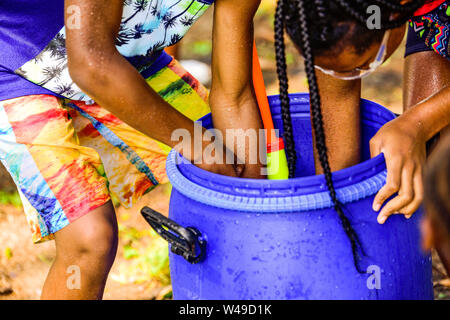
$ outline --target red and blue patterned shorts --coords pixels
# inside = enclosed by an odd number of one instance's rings
[[[435,9],[424,15],[415,17],[410,21],[409,26],[408,33],[405,56],[418,52],[427,51],[434,51],[445,58],[450,60],[450,1],[447,0]]]

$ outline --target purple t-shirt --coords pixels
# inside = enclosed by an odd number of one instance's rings
[[[76,100],[87,101],[91,99],[77,87],[71,78],[67,66],[67,55],[65,45],[66,37],[64,23],[64,0],[0,0],[0,101],[21,96],[33,94],[49,94]],[[163,49],[178,42],[185,34],[192,25],[212,4],[214,0],[154,0],[150,1],[130,1],[124,2],[121,25],[119,33],[115,43],[118,50],[141,74],[145,78],[155,73],[168,64],[173,59],[168,55],[164,53]]]
[[[34,94],[53,94],[50,91],[31,82],[16,74],[15,71],[24,64],[38,55],[42,50],[61,29],[64,24],[64,1],[56,0],[36,0],[32,1],[26,0],[2,0],[0,3],[0,101],[20,96]]]

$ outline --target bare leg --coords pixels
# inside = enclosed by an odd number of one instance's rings
[[[56,258],[50,270],[43,288],[41,299],[70,299],[77,300],[98,299],[102,298],[107,277],[116,255],[118,237],[116,217],[112,203],[109,202],[75,221],[55,234],[56,248]]]

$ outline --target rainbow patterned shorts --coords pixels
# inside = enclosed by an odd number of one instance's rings
[[[168,182],[165,171],[165,160],[169,151],[169,147],[135,130],[104,109],[96,104],[88,105],[83,102],[63,99],[49,95],[31,95],[0,102],[0,159],[13,178],[18,188],[35,243],[54,238],[53,234],[77,219],[109,201],[112,195],[121,201],[122,205],[129,207],[156,185]],[[153,75],[146,79],[147,83],[177,110],[193,120],[197,120],[209,112],[207,101],[207,90],[179,65],[177,61],[173,60],[168,65]]]

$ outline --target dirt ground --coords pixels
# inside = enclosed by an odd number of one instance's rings
[[[119,251],[106,287],[105,299],[162,299],[170,292],[167,276],[164,243],[149,233],[149,228],[138,212],[143,205],[148,205],[165,214],[168,209],[168,192],[163,188],[157,188],[132,209],[128,210],[119,207],[118,219],[121,226]],[[54,242],[48,242],[34,246],[30,239],[30,233],[22,209],[11,205],[0,205],[0,299],[38,299],[45,277],[54,258]],[[379,103],[400,114],[402,110],[402,96],[403,46],[381,69],[363,81],[363,97]],[[268,94],[276,94],[278,90],[274,59],[272,19],[269,2],[265,1],[255,20],[255,35],[267,88]],[[212,9],[192,28],[182,43],[181,52],[181,59],[195,59],[206,63],[210,63]],[[290,92],[304,92],[308,90],[302,61],[292,45],[288,44],[287,49],[288,70],[290,81]],[[450,299],[450,280],[446,277],[439,259],[434,254],[434,267],[435,299]],[[0,171],[0,190],[11,188]],[[155,247],[160,254],[148,260],[149,253]],[[162,265],[158,270],[146,269],[151,264]],[[148,274],[155,275],[150,278]]]
[[[7,299],[39,299],[44,281],[55,255],[54,241],[50,241],[40,244],[34,245],[31,240],[31,235],[22,209],[11,205],[0,205],[0,300]],[[140,208],[147,205],[162,213],[168,214],[168,192],[162,188],[158,188],[148,195],[132,209],[126,210],[120,207],[117,214],[120,225],[120,242],[116,260],[113,266],[107,283],[104,299],[161,299],[171,290],[169,285],[148,276],[148,272],[137,263],[141,257],[133,256],[126,252],[130,241],[130,233],[141,235],[132,250],[145,252],[156,242],[160,245],[166,245],[164,241],[148,235],[150,228],[139,213]]]
[[[34,245],[31,240],[31,235],[22,209],[11,205],[0,205],[0,299],[39,299],[44,281],[55,255],[54,241],[50,241],[40,244]],[[130,233],[142,234],[133,249],[137,251],[151,247],[153,241],[165,246],[164,241],[148,235],[150,228],[138,212],[142,206],[148,205],[162,213],[168,213],[168,193],[162,188],[158,188],[148,195],[132,209],[128,210],[119,207],[117,215],[120,225],[120,242],[116,260],[113,266],[105,291],[104,299],[151,299],[162,298],[170,289],[167,285],[144,275],[146,271],[135,264],[139,257],[127,255],[127,249],[131,238]]]

